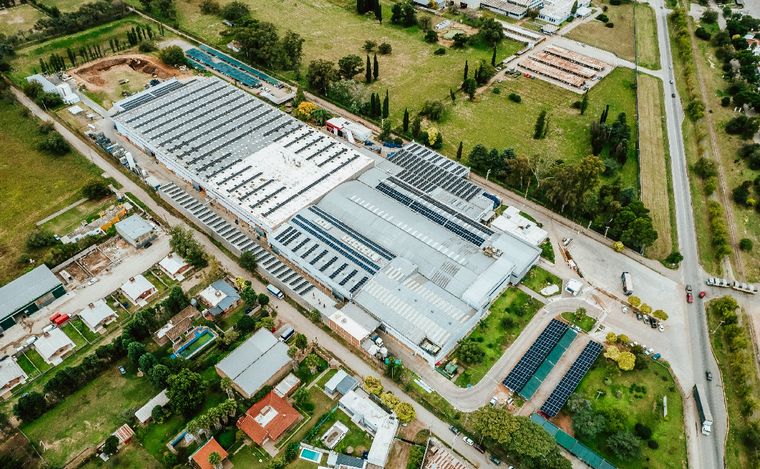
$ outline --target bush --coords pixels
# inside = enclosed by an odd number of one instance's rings
[[[651,439],[647,441],[647,446],[651,449],[655,450],[659,448],[659,444],[655,440]]]
[[[613,28],[614,27],[614,23],[610,22],[606,22],[608,23],[605,23],[605,27],[609,28]]]
[[[438,39],[437,33],[433,30],[429,30],[425,33],[424,38],[424,40],[429,43],[435,43],[439,40]]]
[[[700,26],[695,31],[695,36],[700,39],[707,41],[711,40],[712,34],[704,28]]]
[[[510,93],[508,97],[508,99],[516,103],[520,103],[522,101],[521,96],[515,93]]]
[[[27,240],[26,244],[29,249],[37,249],[46,247],[54,245],[58,242],[54,234],[47,230],[41,229],[37,229],[30,234]]]
[[[392,47],[389,43],[385,43],[385,42],[380,44],[378,48],[378,52],[383,55],[386,55],[391,53],[392,51]]]
[[[606,23],[610,20],[609,19],[607,15],[602,13],[597,16],[596,19],[604,23]]]
[[[434,51],[434,55],[445,55],[446,53],[446,48],[442,47],[440,47]]]
[[[51,132],[45,139],[38,144],[38,149],[54,156],[62,156],[69,152],[71,148],[67,141],[57,132]]]
[[[138,48],[139,51],[144,53],[148,53],[156,50],[157,49],[156,45],[153,41],[147,40],[141,42]]]
[[[743,251],[747,252],[752,251],[753,247],[753,243],[752,239],[744,238],[740,240],[739,244],[739,248]]]
[[[232,22],[236,22],[245,18],[249,16],[250,12],[249,7],[245,3],[238,1],[234,1],[230,3],[223,6],[220,10],[220,16],[226,20]]]
[[[640,423],[636,423],[634,428],[635,434],[639,437],[644,440],[649,440],[652,434],[652,430],[644,424]]]
[[[81,191],[83,196],[90,200],[95,200],[103,198],[108,196],[111,194],[111,190],[109,189],[108,185],[101,181],[93,181],[84,186]]]
[[[729,106],[731,102],[731,98],[729,96],[725,96],[721,98],[721,104],[723,107],[727,107]]]
[[[183,51],[179,46],[174,45],[165,48],[160,51],[158,55],[161,61],[168,65],[173,66],[185,65],[187,61]]]
[[[220,4],[215,0],[203,0],[201,3],[200,9],[202,13],[207,15],[218,14],[220,10]]]

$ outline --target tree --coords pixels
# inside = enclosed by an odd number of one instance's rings
[[[547,116],[547,110],[542,110],[538,116],[534,128],[533,139],[541,139],[545,137],[545,132]]]
[[[274,329],[274,319],[271,317],[263,317],[265,318],[261,318],[258,322],[258,327],[271,331]]]
[[[326,94],[329,86],[332,82],[338,79],[339,75],[335,67],[334,63],[326,60],[317,60],[310,62],[307,72],[307,80],[311,88],[324,95]]]
[[[426,116],[430,120],[435,122],[439,122],[442,118],[445,110],[444,104],[440,101],[434,100],[427,100],[423,105],[420,111],[420,115]]]
[[[497,50],[495,46],[493,49],[491,61],[491,66],[495,67],[496,65],[496,54]]]
[[[369,375],[364,378],[363,386],[366,391],[371,394],[374,394],[378,396],[383,392],[383,386],[378,378],[370,375]]]
[[[576,413],[573,416],[573,429],[575,432],[576,437],[579,437],[583,439],[593,440],[598,434],[604,431],[607,423],[606,418],[603,414],[594,412],[593,410],[589,408]]]
[[[159,363],[153,366],[148,373],[149,378],[152,384],[157,388],[162,388],[166,387],[168,378],[171,374],[171,370],[165,365]]]
[[[26,246],[31,249],[37,249],[55,245],[58,241],[53,233],[45,229],[38,228],[33,231],[28,237],[26,242]]]
[[[302,350],[306,348],[308,345],[308,341],[307,337],[303,334],[302,333],[298,333],[295,337],[294,345],[298,348]]]
[[[378,43],[372,40],[365,40],[363,47],[363,50],[368,53],[373,52],[376,48]]]
[[[257,265],[256,260],[255,254],[251,251],[243,251],[238,261],[239,265],[251,273],[255,273],[256,265]]]
[[[742,238],[739,243],[739,247],[742,251],[749,252],[753,250],[753,242],[751,239],[747,238]]]
[[[71,148],[67,141],[57,132],[52,132],[38,144],[38,148],[43,151],[54,156],[61,156],[67,154]]]
[[[377,54],[374,54],[373,61],[373,78],[376,82],[379,76],[379,63],[377,58]]]
[[[647,315],[651,313],[652,312],[652,308],[650,305],[643,303],[645,304],[640,305],[639,309],[643,314]]]
[[[424,40],[429,43],[435,43],[438,41],[438,37],[437,33],[433,30],[427,30],[424,36]]]
[[[405,108],[403,117],[402,122],[402,131],[407,134],[409,127],[409,115],[408,108]]]
[[[244,315],[237,321],[234,327],[240,334],[245,334],[249,332],[253,331],[256,325],[254,319],[247,315]]]
[[[348,80],[353,78],[356,74],[360,73],[364,70],[362,60],[359,56],[355,55],[348,55],[339,59],[338,63],[339,75],[343,78]]]
[[[588,92],[587,90],[584,94],[580,104],[579,110],[581,115],[585,115],[584,114],[588,106]]]
[[[203,0],[200,5],[200,9],[203,14],[212,15],[218,14],[220,10],[220,4],[215,0]]]
[[[386,93],[383,101],[382,110],[382,118],[387,119],[389,115],[389,97],[388,90],[386,90]]]
[[[457,355],[465,364],[476,364],[481,363],[484,358],[485,353],[477,342],[466,340],[458,348]]]
[[[178,225],[170,229],[170,246],[174,252],[178,254],[190,264],[195,267],[200,268],[205,267],[208,263],[207,257],[205,251],[195,239],[189,230]]]
[[[432,19],[430,15],[423,15],[419,17],[418,18],[418,24],[420,28],[422,31],[427,32],[431,30],[432,24]]]
[[[638,297],[634,295],[628,297],[628,303],[635,308],[638,308],[641,303],[641,299]]]
[[[664,321],[668,319],[668,317],[669,317],[665,311],[661,309],[656,309],[652,314],[652,316],[656,318]]]
[[[628,431],[619,431],[614,433],[607,438],[607,446],[609,450],[619,458],[623,460],[630,460],[637,459],[640,452],[640,440],[634,435]]]
[[[216,467],[221,463],[222,459],[218,452],[213,451],[208,457],[208,462],[211,466]]]
[[[226,20],[231,22],[236,23],[250,16],[250,10],[247,4],[236,0],[229,3],[225,5],[221,8],[219,12],[220,16]]]
[[[260,293],[257,300],[259,305],[264,306],[268,305],[270,301],[270,300],[269,296],[263,293]]]
[[[146,352],[139,357],[138,363],[139,363],[138,367],[143,373],[148,374],[152,369],[152,368],[158,364],[158,361],[154,355],[150,352]]]
[[[107,184],[102,181],[98,180],[99,181],[93,181],[85,185],[82,189],[82,195],[90,200],[98,200],[110,195],[112,193]]]
[[[31,422],[43,414],[44,414],[47,409],[47,403],[44,397],[40,392],[32,391],[21,396],[13,408],[14,415],[24,422]]]
[[[578,2],[579,1],[575,0],[571,8],[571,17],[574,17],[576,13],[578,6]]]
[[[625,371],[629,371],[634,369],[636,362],[636,358],[634,354],[628,351],[620,353],[617,359],[618,366],[621,370]]]
[[[391,23],[401,25],[407,27],[415,25],[417,23],[416,10],[411,1],[407,0],[393,4],[392,10]]]
[[[380,397],[381,402],[385,407],[391,410],[395,410],[396,407],[400,404],[400,400],[393,393],[385,391]]]
[[[710,9],[705,9],[701,17],[701,21],[705,23],[712,24],[717,22],[718,16],[718,12],[714,10]]]
[[[488,18],[482,22],[479,30],[478,35],[483,41],[491,47],[494,47],[501,42],[504,38],[503,26],[499,22],[492,18]]]
[[[389,43],[383,42],[378,47],[378,52],[382,55],[387,55],[392,53],[392,47]]]
[[[372,82],[372,71],[370,59],[369,55],[366,56],[365,78],[365,82],[368,84]]]
[[[187,64],[187,60],[182,49],[179,46],[173,45],[165,48],[160,51],[158,55],[160,60],[166,64],[172,66],[178,66]]]
[[[609,332],[606,336],[606,342],[612,344],[616,343],[617,339],[617,335],[613,332]]]
[[[456,160],[459,161],[460,161],[462,156],[463,150],[463,143],[464,142],[460,141],[458,147],[456,155]]]
[[[467,59],[464,66],[463,79],[463,83],[467,81],[469,72],[469,67]]]
[[[470,100],[473,100],[477,89],[477,81],[473,78],[469,78],[464,81],[462,87],[463,91],[467,94]]]
[[[297,33],[287,30],[281,41],[282,48],[290,69],[298,71],[303,55],[303,47],[304,39]]]
[[[173,409],[177,412],[186,415],[191,415],[199,409],[205,400],[205,396],[206,384],[200,374],[185,368],[174,375],[169,377],[167,381],[168,386],[167,391],[167,396]]]
[[[395,412],[399,421],[403,424],[408,423],[415,419],[416,415],[416,412],[414,408],[410,403],[406,402],[400,402],[395,408]]]
[[[114,435],[110,435],[105,441],[102,450],[106,455],[112,455],[116,453],[118,449],[119,439]]]
[[[413,120],[412,122],[411,129],[412,136],[416,139],[420,134],[421,130],[421,126],[422,120],[421,116],[417,115]]]
[[[728,134],[739,135],[743,138],[747,139],[751,138],[757,132],[760,125],[760,119],[753,117],[749,117],[742,114],[728,121],[725,126],[725,129]]]
[[[127,355],[130,361],[135,365],[139,365],[139,361],[142,355],[146,353],[146,348],[144,344],[138,341],[134,341],[129,344],[127,348]]]
[[[614,361],[617,361],[619,357],[621,352],[620,351],[616,346],[610,346],[605,350],[604,357],[610,359]],[[614,343],[612,342],[611,342],[608,339],[608,343]]]

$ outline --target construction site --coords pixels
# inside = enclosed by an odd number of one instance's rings
[[[614,68],[609,64],[588,56],[556,46],[551,45],[543,48],[537,48],[520,60],[513,71],[518,71],[530,77],[535,76],[548,82],[578,93],[582,93],[590,89]]]

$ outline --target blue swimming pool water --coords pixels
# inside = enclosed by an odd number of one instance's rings
[[[300,454],[300,458],[306,460],[318,463],[320,462],[322,457],[322,453],[307,448],[303,448]]]

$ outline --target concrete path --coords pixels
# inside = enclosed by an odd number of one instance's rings
[[[73,208],[77,207],[88,200],[87,198],[82,198],[71,204],[59,210],[37,222],[36,221],[36,226],[40,226]]]

